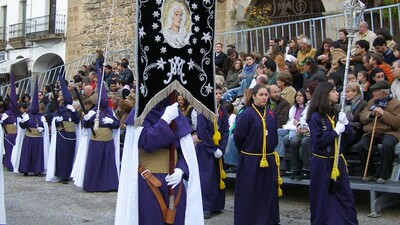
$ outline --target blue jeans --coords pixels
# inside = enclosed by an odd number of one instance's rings
[[[281,159],[280,162],[280,166],[281,170],[284,170],[286,168],[285,155],[285,148],[283,142],[283,138],[286,136],[288,136],[289,130],[285,130],[281,128],[278,128],[278,144],[275,150],[279,155]]]
[[[224,156],[224,160],[225,164],[238,166],[237,165],[239,160],[239,153],[234,141],[233,135],[229,135],[226,150]]]

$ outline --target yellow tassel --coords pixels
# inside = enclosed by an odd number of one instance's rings
[[[269,166],[267,161],[266,158],[262,158],[260,162],[260,167],[263,168],[264,168]]]
[[[337,169],[339,168],[333,168],[331,174],[331,178],[332,180],[336,180],[337,178],[340,174],[339,170]]]
[[[224,190],[226,186],[225,185],[224,181],[220,180],[219,187],[220,190]]]
[[[213,141],[216,146],[219,146],[219,143],[221,139],[221,134],[218,129],[218,125],[217,118],[215,117],[213,122],[214,128]]]
[[[226,174],[224,170],[221,170],[221,175],[220,173],[221,179],[226,179]]]
[[[223,163],[222,158],[219,158],[219,163],[220,177],[222,179],[226,179],[226,174],[223,168]]]
[[[281,197],[283,194],[283,192],[281,188],[279,186],[278,189],[278,197]]]
[[[282,185],[283,183],[282,177],[281,179],[279,176],[278,181],[278,185]]]
[[[219,131],[217,130],[218,131],[214,132],[213,137],[213,141],[216,146],[219,146],[219,142],[221,139],[221,135]]]

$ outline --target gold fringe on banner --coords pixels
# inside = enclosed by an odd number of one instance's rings
[[[212,121],[217,117],[217,113],[210,110],[199,101],[195,98],[193,96],[189,91],[176,80],[175,79],[172,83],[165,88],[159,92],[147,103],[145,108],[139,117],[136,110],[136,115],[135,122],[134,126],[141,126],[146,116],[151,110],[154,106],[155,106],[161,101],[169,96],[173,91],[177,91],[178,92],[196,109],[197,113],[203,114],[206,118]],[[217,107],[215,107],[216,111]]]

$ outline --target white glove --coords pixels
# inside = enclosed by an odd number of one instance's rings
[[[66,108],[70,110],[71,112],[75,112],[76,111],[74,107],[70,104],[69,104],[65,106],[67,107]]]
[[[21,122],[23,123],[29,120],[30,118],[28,114],[26,114],[22,116],[22,118]]]
[[[0,122],[0,124],[4,122],[3,121],[7,119],[9,116],[8,114],[4,113],[3,112]]]
[[[112,124],[114,120],[113,119],[108,117],[104,117],[102,120],[103,123],[106,124]]]
[[[170,106],[167,106],[164,113],[161,118],[169,124],[170,124],[172,120],[173,120],[179,116],[178,105],[178,103],[177,102]]]
[[[39,132],[43,132],[44,128],[42,127],[37,127],[37,129]]]
[[[338,121],[336,124],[336,126],[334,130],[338,135],[339,135],[345,131],[345,126],[342,122]]]
[[[85,115],[84,116],[84,120],[88,121],[88,119],[89,121],[91,117],[96,114],[96,112],[92,110],[91,110]]]
[[[182,178],[183,172],[180,168],[175,168],[174,171],[175,172],[171,175],[167,175],[165,178],[166,181],[168,186],[172,186],[172,188],[174,188],[180,183]]]
[[[223,153],[219,148],[213,153],[214,155],[214,157],[218,159],[218,158],[222,157]]]
[[[63,121],[63,117],[59,116],[55,117],[55,119],[58,123],[59,122]]]
[[[338,121],[339,121],[345,125],[347,125],[349,122],[345,113],[344,112],[340,112],[339,114],[339,118]]]

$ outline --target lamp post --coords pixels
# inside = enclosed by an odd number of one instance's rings
[[[345,0],[342,4],[344,12],[344,22],[345,28],[348,33],[347,37],[348,39],[348,44],[347,51],[345,68],[343,89],[341,97],[341,111],[344,111],[345,101],[345,90],[349,68],[350,55],[352,42],[354,37],[354,33],[358,31],[358,27],[360,22],[363,17],[363,13],[365,8],[364,2],[363,4],[360,0]]]
[[[357,32],[359,23],[363,17],[363,13],[365,8],[364,2],[363,4],[360,0],[345,0],[342,4],[344,12],[344,22],[345,28],[348,33],[347,37],[348,39],[348,45],[346,58],[345,71],[343,81],[343,88],[340,99],[341,103],[341,112],[344,112],[345,104],[345,98],[347,78],[349,69],[350,54],[351,50],[352,41],[354,37],[355,32]],[[340,155],[341,135],[339,135],[338,140],[338,151],[335,151],[334,166],[338,166],[339,159]],[[336,180],[339,174],[335,175],[332,174],[331,179]]]

